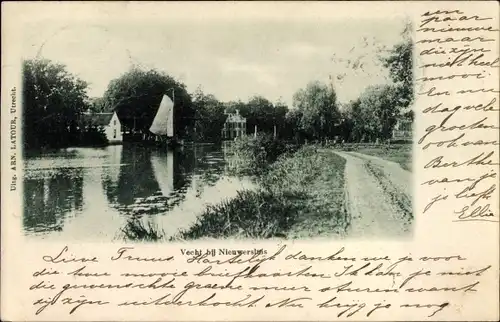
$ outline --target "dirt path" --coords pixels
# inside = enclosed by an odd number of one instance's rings
[[[411,174],[395,163],[375,157],[353,152],[334,152],[346,159],[345,176],[346,193],[348,200],[348,211],[351,216],[351,223],[348,235],[352,237],[369,237],[388,238],[408,236],[411,229],[412,215]]]

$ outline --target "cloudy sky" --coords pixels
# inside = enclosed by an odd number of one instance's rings
[[[244,12],[236,19],[197,19],[197,15],[186,15],[172,19],[156,15],[150,19],[141,14],[140,19],[127,19],[127,15],[112,14],[112,19],[61,19],[51,19],[47,15],[25,22],[22,32],[24,58],[42,57],[66,64],[70,71],[90,83],[89,96],[102,96],[110,80],[118,77],[134,65],[162,70],[186,84],[191,93],[200,85],[205,92],[214,94],[220,100],[245,100],[256,94],[262,95],[273,101],[280,99],[291,105],[293,93],[313,80],[329,82],[329,75],[333,77],[340,102],[356,98],[366,86],[387,82],[387,73],[376,58],[376,49],[384,46],[388,48],[400,41],[404,20],[400,17],[393,20],[343,18],[299,19],[273,19],[272,14],[257,19],[253,18],[245,19]]]

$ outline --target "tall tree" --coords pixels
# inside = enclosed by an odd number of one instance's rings
[[[193,96],[193,105],[195,109],[196,121],[195,125],[196,139],[200,141],[210,142],[219,141],[221,140],[221,132],[227,117],[228,116],[224,113],[225,107],[223,103],[217,100],[215,96],[211,94],[207,94],[203,93],[202,89],[198,87]]]
[[[104,99],[101,97],[94,97],[89,99],[89,108],[91,112],[97,113],[112,112],[107,110],[106,111],[106,107]]]
[[[287,136],[286,131],[286,116],[289,110],[288,106],[283,101],[279,100],[274,104],[274,108],[273,115],[274,125],[276,125],[276,128],[278,137],[285,137]]]
[[[359,105],[359,99],[355,100],[352,100],[345,104],[344,103],[340,109],[341,120],[338,131],[341,140],[348,142],[355,141],[356,137],[354,130],[355,123],[354,114],[357,109]]]
[[[247,125],[250,130],[253,130],[256,124],[259,132],[272,133],[275,122],[275,118],[274,107],[273,103],[267,99],[261,96],[255,96],[250,98],[247,104],[248,113],[247,118]],[[245,116],[245,111],[243,111],[241,115]]]
[[[301,140],[303,134],[301,128],[301,121],[303,114],[299,109],[292,109],[287,112],[285,118],[285,122],[284,137],[290,139],[294,139],[297,141]]]
[[[301,125],[302,130],[312,139],[332,138],[335,134],[336,126],[340,120],[340,113],[337,104],[335,91],[331,87],[316,81],[308,84],[305,89],[301,89],[295,93],[293,99],[294,103],[294,107],[302,112]]]
[[[413,63],[413,43],[411,35],[412,33],[412,27],[411,23],[407,23],[401,34],[403,40],[390,49],[388,53],[380,58],[384,66],[389,69],[389,74],[395,86],[397,97],[397,104],[402,108],[406,108],[412,104],[414,97],[414,86]]]
[[[78,130],[78,121],[81,114],[88,108],[87,83],[68,72],[65,65],[53,63],[49,60],[35,60],[23,60],[23,120],[23,142],[25,149],[36,149],[46,147],[63,147],[77,143],[79,135]]]
[[[143,70],[135,67],[130,70],[118,78],[111,81],[103,97],[106,110],[115,110],[123,125],[129,128],[133,128],[147,134],[153,121],[160,104],[162,97],[166,94],[174,100],[174,134],[180,137],[186,137],[193,134],[195,112],[192,103],[190,94],[186,91],[186,86],[170,76],[155,70]],[[175,92],[172,96],[172,90]]]
[[[398,96],[397,87],[392,85],[369,86],[361,95],[357,101],[353,103],[351,112],[353,124],[353,131],[357,140],[368,141],[374,141],[377,139],[388,139],[392,136],[392,131],[399,115]]]

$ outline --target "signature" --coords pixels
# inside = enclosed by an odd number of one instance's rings
[[[455,222],[460,221],[480,221],[495,222],[499,222],[498,218],[490,209],[490,203],[485,205],[477,206],[475,207],[465,206],[460,210],[455,212],[455,214],[458,214],[458,220],[455,220]]]

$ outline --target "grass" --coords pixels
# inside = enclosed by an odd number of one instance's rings
[[[340,149],[347,151],[353,151],[382,158],[383,159],[397,163],[404,169],[411,172],[412,170],[412,145],[410,144],[373,145],[367,144],[348,144]]]
[[[122,228],[122,232],[125,240],[138,241],[158,241],[164,239],[164,232],[155,224],[148,222],[147,227],[139,218],[131,217],[127,222],[124,228]]]
[[[399,209],[401,214],[406,218],[413,218],[412,202],[407,195],[399,191],[395,188],[384,174],[382,170],[377,167],[370,162],[367,162],[365,165],[369,173],[373,175],[381,187],[391,199],[394,205],[396,205]]]
[[[302,149],[291,158],[284,158],[272,166],[272,170],[262,183],[270,189],[285,189],[289,191],[303,193],[307,195],[302,211],[296,214],[295,224],[287,233],[287,238],[298,238],[317,237],[337,235],[343,235],[350,223],[350,219],[347,214],[344,180],[345,159],[337,155],[330,150],[320,150],[313,146],[309,146]]]
[[[199,218],[197,222],[187,230],[179,232],[176,236],[172,237],[171,240],[185,239],[214,238],[233,237],[259,239],[277,237],[285,237],[284,232],[288,230],[295,222],[295,213],[301,209],[304,196],[299,194],[277,193],[264,190],[258,191],[245,191],[239,192],[237,197],[212,206],[209,206]]]

